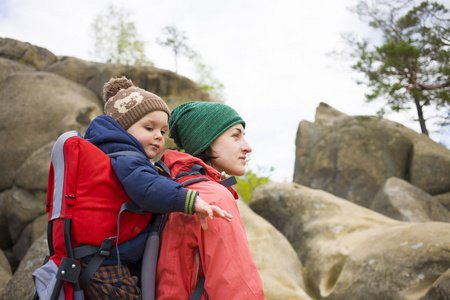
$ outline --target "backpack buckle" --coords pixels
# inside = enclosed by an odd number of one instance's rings
[[[103,257],[107,257],[111,254],[110,249],[112,242],[117,238],[115,237],[111,237],[103,240],[101,246],[100,244],[100,248],[98,252],[98,255]]]

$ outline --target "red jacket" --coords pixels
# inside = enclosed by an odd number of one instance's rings
[[[220,180],[220,174],[214,169],[193,156],[175,151],[167,150],[161,158],[169,168],[173,177],[182,172],[188,172],[195,163],[203,165],[207,176],[213,181],[205,181],[192,184],[189,188],[200,192],[200,197],[211,205],[217,205],[234,216],[231,222],[216,218],[208,219],[208,230],[203,231],[197,216],[180,213],[171,213],[161,236],[161,244],[160,257],[158,262],[156,288],[156,299],[189,299],[202,275],[205,274],[205,290],[211,300],[226,299],[265,299],[260,276],[249,248],[245,231],[234,196],[230,191],[216,182]],[[197,250],[200,257],[199,265],[197,265],[196,256]],[[205,294],[201,299],[206,299]]]

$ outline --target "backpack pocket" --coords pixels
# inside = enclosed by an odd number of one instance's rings
[[[33,275],[36,291],[39,297],[39,299],[43,300],[50,299],[52,294],[55,287],[56,280],[56,275],[58,270],[57,266],[53,260],[49,260],[46,264],[35,270],[32,275]],[[65,299],[62,287],[59,295],[58,300],[63,300]]]

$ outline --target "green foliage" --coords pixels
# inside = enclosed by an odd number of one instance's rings
[[[274,169],[272,166],[268,171],[263,167],[257,167],[257,171],[253,171],[249,168],[244,175],[244,176],[237,178],[236,190],[243,201],[248,204],[251,198],[253,191],[258,187],[270,182],[270,173],[274,171]]]
[[[173,26],[167,26],[163,28],[162,27],[162,31],[165,36],[165,40],[157,39],[158,44],[164,47],[168,47],[171,49],[174,56],[175,64],[175,72],[178,73],[178,57],[181,55],[190,58],[194,57],[196,54],[194,50],[189,46],[188,46],[186,42],[188,38],[183,31],[181,31]]]
[[[382,116],[387,108],[397,112],[405,109],[416,108],[420,125],[423,133],[428,135],[423,107],[433,105],[437,111],[444,110],[442,115],[446,116],[450,108],[450,21],[447,9],[441,4],[434,2],[424,1],[414,7],[416,1],[406,0],[394,0],[390,1],[376,0],[370,2],[362,0],[351,10],[366,22],[381,35],[382,40],[378,45],[372,44],[365,40],[357,40],[353,35],[347,35],[343,37],[351,48],[350,56],[357,60],[351,68],[365,75],[365,80],[358,80],[358,84],[366,84],[372,91],[366,95],[367,102],[382,98],[386,104],[379,112]]]
[[[107,9],[94,20],[91,26],[92,32],[94,36],[94,50],[93,55],[98,61],[112,63],[117,63],[131,65],[154,65],[147,58],[145,54],[145,43],[139,40],[135,24],[128,20],[129,13],[125,10],[109,4]]]

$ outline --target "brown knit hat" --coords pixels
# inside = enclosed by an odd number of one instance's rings
[[[155,111],[162,111],[167,113],[170,119],[170,110],[166,103],[158,96],[143,89],[134,86],[131,80],[130,80],[125,77],[119,78],[112,78],[103,86],[103,99],[105,102],[104,111],[105,115],[111,116],[116,121],[126,130],[137,121],[150,112]]]

